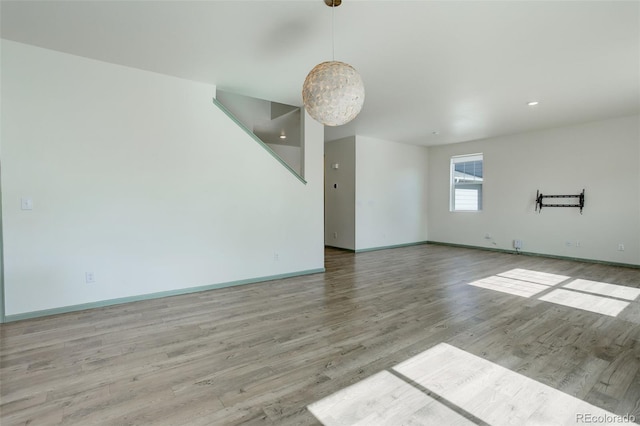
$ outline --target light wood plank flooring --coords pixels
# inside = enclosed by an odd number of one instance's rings
[[[1,325],[0,372],[0,423],[4,425],[144,425],[320,424],[306,406],[371,377],[389,376],[395,366],[438,345],[447,344],[612,413],[640,416],[640,311],[637,299],[623,287],[640,288],[640,270],[636,269],[432,245],[410,247],[355,254],[335,249],[326,249],[326,273],[133,303]],[[561,304],[561,299],[540,300],[560,288],[565,291],[607,298],[607,291],[616,291],[614,299],[625,302],[618,314],[594,312]],[[512,295],[513,277],[527,281],[525,271],[562,275],[578,281],[573,287],[532,281],[536,290]],[[469,284],[495,276],[505,291]],[[438,398],[423,389],[424,401]],[[457,410],[451,403],[440,411]]]

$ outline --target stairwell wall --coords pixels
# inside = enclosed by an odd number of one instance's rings
[[[323,270],[323,127],[305,116],[306,154],[304,167],[307,184],[302,183],[212,104],[215,86],[101,62],[2,39],[2,121],[1,138],[5,316],[14,319],[139,298]],[[33,210],[21,210],[22,197],[33,200]],[[95,282],[87,284],[86,271],[93,274]]]

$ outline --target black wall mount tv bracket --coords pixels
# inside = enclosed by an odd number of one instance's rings
[[[582,214],[585,198],[585,189],[580,194],[572,195],[545,195],[537,191],[536,200],[536,204],[535,211],[541,212],[543,207],[578,207],[580,210],[580,214]],[[549,198],[578,198],[578,204],[555,204],[545,203],[544,200]]]

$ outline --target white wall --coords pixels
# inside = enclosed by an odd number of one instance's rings
[[[329,246],[355,250],[356,225],[355,221],[356,211],[355,203],[356,197],[355,193],[356,173],[356,139],[354,136],[326,143],[324,164],[325,168],[325,244]],[[338,170],[331,167],[335,164],[339,164]]]
[[[2,200],[6,315],[11,315],[226,282],[323,268],[323,127],[306,116],[306,186],[302,183],[211,103],[216,87],[2,40]],[[33,211],[21,211],[20,200],[25,195],[33,198]],[[86,271],[95,273],[96,283],[85,284]]]
[[[429,147],[429,206],[428,210],[429,240],[434,241],[504,249],[512,249],[512,239],[523,239],[523,251],[535,253],[640,265],[640,145],[639,116],[631,116],[567,127],[452,145]],[[484,152],[484,210],[480,212],[449,212],[449,169],[451,156]],[[584,188],[586,192],[584,214],[580,215],[577,208],[544,208],[540,214],[534,211],[536,190],[549,194],[577,194]],[[625,251],[617,251],[620,243],[624,243]],[[484,239],[487,232],[492,239]]]
[[[427,185],[428,151],[426,147],[403,144],[360,136],[356,136],[356,250],[427,241]]]

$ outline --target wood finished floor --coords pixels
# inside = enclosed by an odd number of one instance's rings
[[[102,308],[1,325],[0,372],[0,424],[5,425],[105,425],[154,424],[162,425],[319,424],[305,407],[348,386],[394,366],[443,342],[614,413],[640,415],[640,321],[633,315],[613,317],[467,284],[516,268],[568,276],[640,289],[640,270],[635,269],[432,245],[418,246],[355,254],[327,248],[325,273]]]

